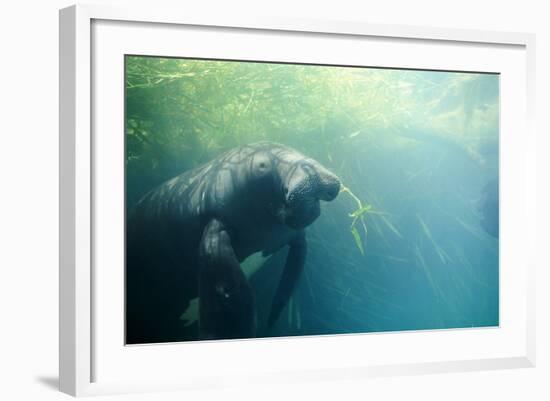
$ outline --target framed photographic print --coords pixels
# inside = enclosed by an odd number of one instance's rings
[[[74,395],[212,387],[248,382],[306,380],[534,366],[534,258],[530,250],[534,237],[534,135],[532,131],[534,39],[532,35],[348,23],[267,19],[234,20],[139,9],[114,9],[102,6],[73,6],[60,12],[60,205],[60,389]]]

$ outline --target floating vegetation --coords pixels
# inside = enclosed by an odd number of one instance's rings
[[[363,243],[366,243],[368,232],[366,220],[366,216],[367,214],[379,216],[386,226],[397,236],[401,238],[402,237],[400,233],[390,221],[386,217],[387,213],[375,210],[371,204],[365,204],[346,186],[342,185],[340,191],[342,193],[346,193],[354,200],[357,205],[357,209],[347,215],[352,218],[352,222],[350,226],[350,231],[354,239],[358,249],[362,255],[365,255],[365,251]],[[360,231],[357,227],[358,224],[362,230],[364,237],[360,234]]]
[[[364,240],[366,241],[367,236],[368,232],[365,219],[365,215],[371,211],[372,207],[370,204],[364,206],[361,201],[350,189],[343,185],[342,184],[340,192],[342,193],[346,193],[351,196],[353,200],[357,203],[358,208],[353,212],[348,215],[352,218],[352,222],[350,228],[351,233],[360,252],[363,256],[365,254],[363,244],[363,240],[356,226],[358,222],[360,223],[364,233]]]

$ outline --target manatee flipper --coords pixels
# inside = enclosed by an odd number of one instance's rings
[[[213,218],[204,229],[199,251],[199,339],[218,339],[255,337],[255,312],[252,291],[232,248],[230,234],[228,230],[222,222]]]
[[[289,243],[289,251],[287,257],[286,262],[272,305],[268,321],[268,328],[271,327],[278,318],[281,312],[287,303],[304,268],[307,249],[307,244],[304,231],[303,230]]]

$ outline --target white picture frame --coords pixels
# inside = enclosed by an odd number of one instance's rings
[[[279,382],[476,370],[534,366],[535,362],[535,261],[533,249],[535,241],[535,139],[533,128],[535,35],[520,33],[492,32],[407,26],[378,25],[358,22],[300,20],[269,18],[239,18],[187,15],[181,10],[168,10],[153,8],[114,8],[107,6],[79,5],[60,10],[60,360],[59,364],[60,390],[74,396],[114,393],[212,387],[251,382]],[[501,146],[502,197],[510,201],[501,208],[501,225],[506,222],[501,244],[514,243],[514,250],[501,251],[501,257],[512,267],[501,281],[501,308],[510,315],[497,329],[452,331],[422,331],[401,336],[396,334],[316,337],[299,340],[253,340],[226,342],[208,342],[186,346],[186,378],[166,374],[177,361],[171,356],[178,345],[152,346],[128,351],[120,341],[120,359],[110,359],[107,337],[114,338],[116,333],[110,333],[109,319],[101,316],[101,302],[96,306],[95,291],[104,291],[105,275],[96,275],[97,262],[103,257],[95,253],[94,240],[99,235],[96,191],[102,184],[100,168],[115,169],[116,160],[104,152],[105,142],[94,137],[94,129],[101,126],[97,97],[106,95],[92,85],[93,75],[102,69],[100,51],[124,52],[125,36],[120,32],[132,30],[137,36],[144,27],[157,27],[148,38],[161,38],[187,27],[200,27],[217,31],[217,36],[242,31],[250,35],[260,32],[275,43],[279,34],[326,38],[337,37],[343,40],[383,40],[388,44],[402,42],[437,46],[443,50],[451,45],[457,51],[495,49],[495,58],[485,64],[493,72],[509,71],[512,78],[503,92],[502,107],[509,112],[503,122],[501,137],[516,128],[522,135],[507,135]],[[361,353],[339,357],[344,346],[360,348],[373,341],[379,349],[386,344],[443,347],[455,339],[458,343],[454,353],[438,357],[419,358],[413,354],[393,357],[383,352],[368,362]],[[224,361],[242,355],[242,361],[224,365],[214,372],[196,366],[197,358],[213,358],[222,354]],[[446,69],[451,61],[436,63],[433,58],[420,65],[397,60],[384,62],[401,66]],[[150,364],[164,363],[166,370],[154,378],[152,372],[132,370],[140,359]],[[297,361],[292,369],[286,368],[284,358],[276,359],[276,355],[290,355],[302,352],[311,359],[308,363]],[[154,53],[155,40],[140,44],[143,54]],[[262,353],[272,366],[249,366]],[[107,363],[122,374],[101,374]],[[249,46],[250,59],[258,59],[259,50]],[[473,351],[467,353],[460,344],[471,344]],[[472,70],[466,59],[464,65],[454,68]],[[517,238],[510,232],[520,230],[523,238]],[[519,95],[513,100],[510,95],[515,87]],[[323,359],[315,359],[322,349]],[[122,86],[113,89],[122,93]]]

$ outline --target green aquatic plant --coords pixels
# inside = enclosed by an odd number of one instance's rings
[[[387,213],[380,211],[374,209],[372,204],[364,204],[349,188],[342,184],[340,191],[342,193],[347,193],[354,201],[357,205],[357,209],[347,215],[353,220],[350,226],[350,231],[361,254],[365,255],[363,243],[366,242],[368,231],[366,221],[366,215],[368,214],[375,215],[381,218],[382,221],[397,237],[402,238],[401,234],[390,221],[386,217]],[[364,240],[360,233],[360,229],[357,228],[358,224],[364,233]]]
[[[352,222],[350,226],[350,231],[354,238],[356,244],[361,254],[363,255],[365,254],[363,244],[363,240],[356,226],[359,222],[363,229],[365,238],[365,242],[367,237],[368,233],[365,217],[366,214],[372,211],[372,205],[369,204],[365,205],[363,203],[347,186],[341,185],[340,193],[346,193],[351,196],[353,200],[357,203],[357,209],[348,215],[352,218]]]

